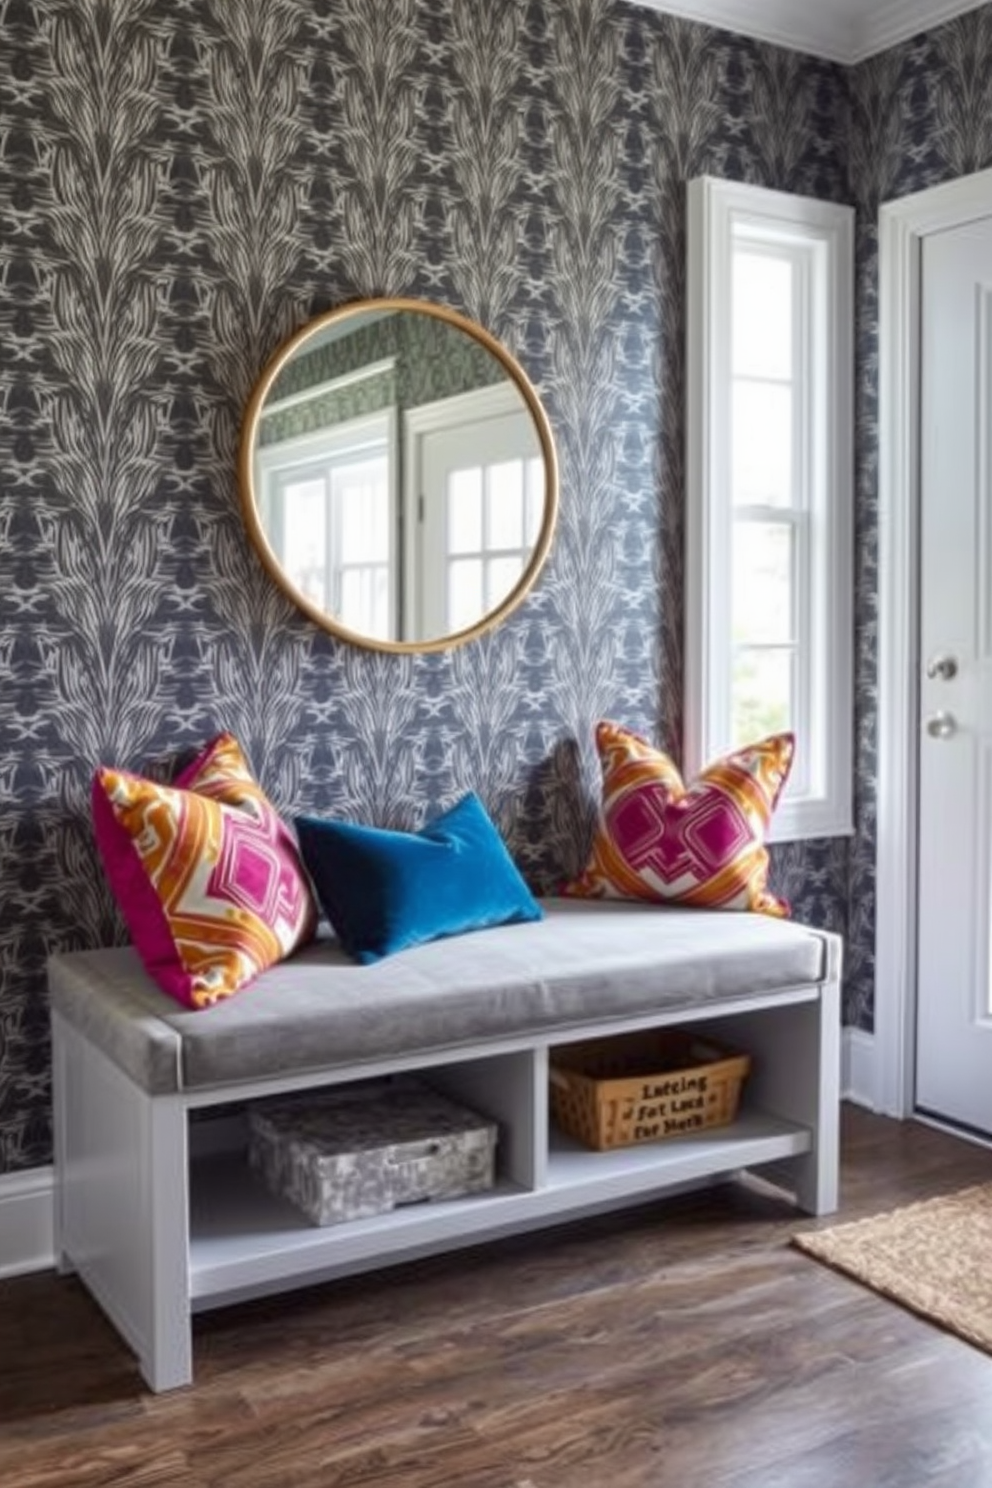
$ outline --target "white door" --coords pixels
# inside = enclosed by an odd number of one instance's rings
[[[992,581],[992,218],[926,237],[923,241],[921,284],[921,518],[919,910],[916,1108],[961,1125],[992,1134]]]

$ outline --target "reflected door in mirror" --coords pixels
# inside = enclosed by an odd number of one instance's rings
[[[518,585],[539,536],[544,507],[544,469],[532,421],[506,397],[505,389],[496,388],[460,401],[460,408],[431,408],[412,418],[419,525],[415,570],[409,586],[417,633],[430,637],[450,634],[473,624],[477,616],[495,609]]]

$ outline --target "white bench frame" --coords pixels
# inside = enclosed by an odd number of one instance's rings
[[[837,1207],[840,1034],[838,968],[831,965],[829,980],[681,1012],[584,1024],[580,1027],[306,1075],[161,1095],[145,1092],[65,1018],[53,1013],[55,1124],[55,1250],[61,1270],[76,1272],[136,1354],[144,1380],[157,1392],[192,1381],[192,1313],[643,1200],[666,1191],[723,1180],[753,1169],[785,1189],[809,1214],[828,1214]],[[236,1105],[257,1098],[412,1070],[427,1072],[433,1084],[500,1122],[497,1186],[492,1193],[420,1206],[325,1229],[313,1226],[286,1203],[265,1193],[244,1160],[244,1120]],[[732,1126],[605,1153],[587,1151],[548,1130],[548,1048],[574,1040],[689,1023],[754,1056],[740,1116]]]

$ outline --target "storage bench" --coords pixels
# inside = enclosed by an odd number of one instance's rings
[[[57,1253],[63,1269],[75,1269],[137,1354],[143,1375],[155,1391],[181,1385],[192,1378],[192,1312],[640,1200],[664,1190],[755,1169],[787,1189],[808,1213],[830,1213],[837,1201],[841,945],[838,937],[754,914],[673,909],[609,901],[544,900],[545,919],[436,941],[370,966],[356,966],[328,937],[271,970],[234,998],[206,1011],[188,1012],[157,990],[131,948],[57,954],[49,962],[53,1033]],[[319,1229],[266,1189],[248,1167],[246,1103],[263,1097],[415,1071],[437,1089],[498,1122],[497,1181],[493,1190]],[[731,1126],[607,1152],[590,1152],[548,1126],[549,1050],[579,1040],[685,1023],[753,1056],[739,1116]]]

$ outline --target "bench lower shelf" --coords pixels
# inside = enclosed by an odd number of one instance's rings
[[[812,1141],[810,1131],[763,1113],[745,1110],[731,1126],[608,1152],[593,1152],[552,1130],[545,1182],[532,1190],[503,1179],[488,1193],[395,1209],[378,1216],[323,1228],[313,1225],[288,1202],[269,1193],[242,1155],[204,1157],[192,1164],[190,1194],[190,1291],[196,1311],[266,1290],[275,1283],[303,1285],[473,1241],[487,1239],[660,1192],[673,1186],[809,1153]]]

